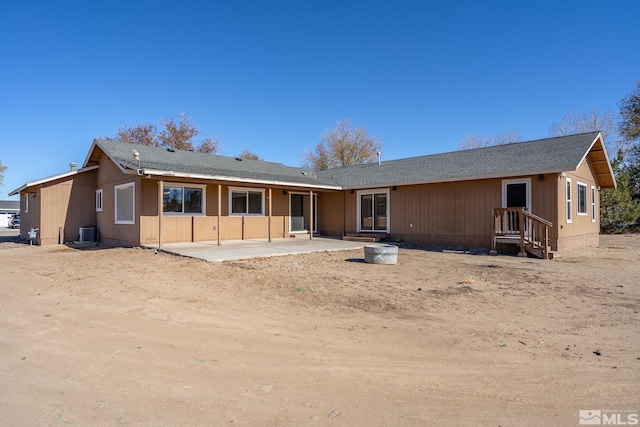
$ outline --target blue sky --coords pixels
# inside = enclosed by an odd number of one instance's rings
[[[640,3],[636,0],[606,1],[492,1],[488,2],[370,1],[33,1],[5,0],[0,3],[0,160],[7,168],[0,198],[26,182],[67,171],[69,162],[83,163],[93,138],[116,135],[118,127],[175,118],[182,112],[191,117],[204,136],[215,136],[223,140],[222,155],[236,155],[246,148],[266,160],[299,166],[306,151],[316,146],[324,132],[345,118],[384,140],[383,160],[455,150],[461,138],[468,134],[493,134],[517,128],[525,140],[548,137],[551,123],[559,121],[570,109],[618,112],[617,102],[631,93],[640,77]]]

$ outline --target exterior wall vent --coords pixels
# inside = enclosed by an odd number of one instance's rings
[[[94,242],[95,238],[95,228],[93,227],[80,227],[79,230],[80,242]]]

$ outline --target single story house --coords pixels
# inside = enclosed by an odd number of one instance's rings
[[[20,204],[19,200],[0,200],[0,227],[7,227],[9,219],[15,214],[20,212]]]
[[[266,239],[318,234],[340,238],[347,236],[381,236],[415,245],[478,248],[491,248],[495,241],[513,234],[530,235],[534,222],[546,227],[547,247],[557,252],[599,243],[599,197],[601,188],[614,188],[616,183],[601,133],[591,132],[567,136],[317,171],[276,163],[155,147],[133,145],[111,140],[95,139],[81,168],[55,176],[27,183],[9,194],[20,194],[22,218],[21,233],[25,238],[31,228],[39,228],[37,243],[47,245],[82,239],[83,229],[94,230],[84,238],[94,238],[105,244],[129,246],[160,245],[171,242],[216,241],[243,239]]]

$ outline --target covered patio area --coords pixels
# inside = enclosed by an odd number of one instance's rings
[[[210,262],[218,262],[235,260],[300,254],[327,251],[334,251],[358,249],[362,249],[366,243],[360,242],[348,241],[332,238],[316,237],[311,240],[307,239],[286,238],[274,239],[270,242],[266,239],[238,240],[226,241],[220,246],[217,241],[184,243],[165,243],[159,250],[157,245],[146,245],[143,247],[156,249],[166,253],[200,259]],[[378,245],[373,242],[366,245]]]

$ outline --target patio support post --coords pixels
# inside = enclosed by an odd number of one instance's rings
[[[268,193],[268,242],[271,242],[271,230],[272,210],[272,188],[269,188]]]
[[[222,188],[221,184],[218,184],[217,201],[217,245],[221,245],[221,232],[220,228],[221,206],[221,188]]]
[[[346,223],[345,218],[346,214],[345,201],[345,191],[342,191],[342,212],[341,219],[342,233],[341,237],[344,241],[345,234],[346,236],[346,229],[345,227]]]
[[[163,203],[164,183],[161,178],[158,182],[158,240],[158,248],[162,248],[162,233],[163,211]]]
[[[310,206],[309,223],[310,221],[309,228],[309,232],[310,240],[312,240],[313,239],[314,223],[313,200],[313,192],[314,191],[310,190],[309,195],[310,202]]]

